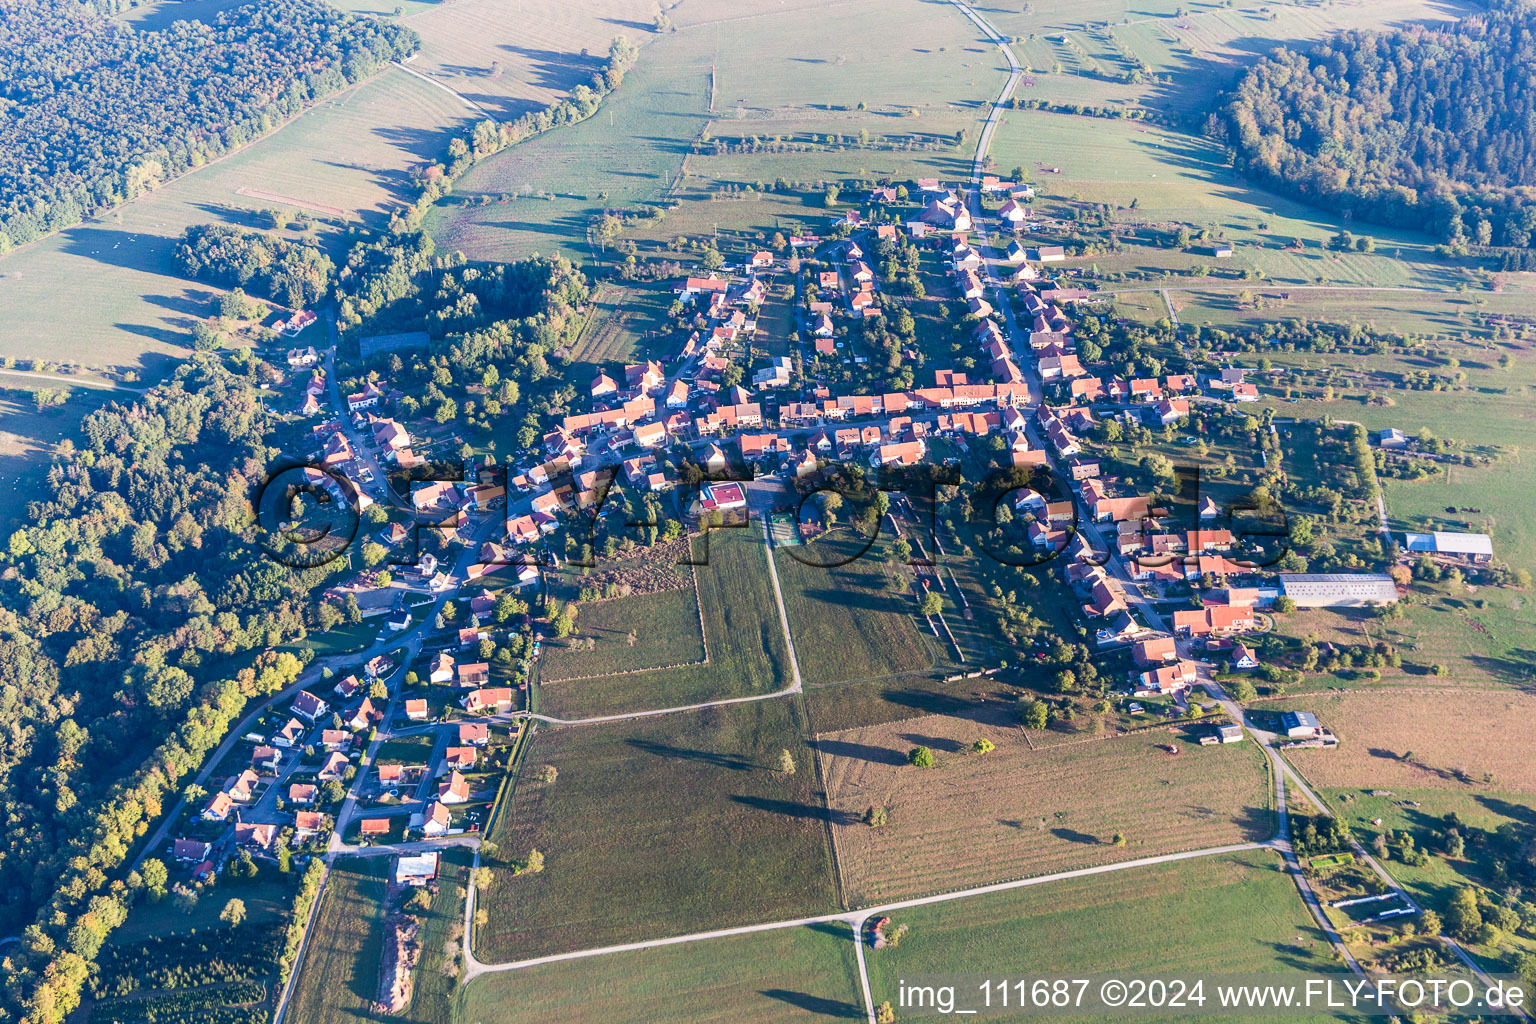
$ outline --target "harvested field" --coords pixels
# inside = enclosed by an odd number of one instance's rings
[[[991,721],[935,716],[818,736],[834,824],[834,837],[845,896],[855,906],[961,887],[1165,853],[1268,838],[1273,830],[1268,776],[1260,750],[1251,743],[1205,747],[1168,729],[1031,750],[1019,728],[995,717]],[[919,744],[932,749],[937,765],[927,770],[907,765],[907,752]],[[871,806],[888,808],[889,825],[874,829],[862,821]],[[970,754],[970,744],[984,736],[997,745],[989,755]],[[1113,845],[1115,834],[1124,834],[1125,846]]]
[[[1285,754],[1310,782],[1323,787],[1469,789],[1536,794],[1536,760],[1530,752],[1531,722],[1536,719],[1536,696],[1514,692],[1458,689],[1409,689],[1398,687],[1389,692],[1362,691],[1294,699],[1262,705],[1266,708],[1310,710],[1340,737],[1340,745],[1333,750],[1300,748]]]

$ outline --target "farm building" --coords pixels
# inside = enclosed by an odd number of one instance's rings
[[[1281,727],[1286,736],[1290,738],[1310,738],[1316,736],[1320,733],[1320,723],[1313,713],[1302,711],[1290,711],[1281,715]]]
[[[1437,532],[1428,534],[1410,533],[1405,534],[1405,548],[1408,552],[1425,553],[1466,560],[1478,564],[1485,564],[1492,559],[1492,543],[1489,535],[1452,532]]]
[[[439,854],[433,851],[412,855],[401,855],[396,860],[394,884],[408,886],[420,886],[432,881],[437,877]]]
[[[1395,583],[1385,574],[1360,573],[1354,574],[1282,574],[1280,576],[1282,593],[1295,602],[1298,608],[1354,607],[1391,604],[1398,600]]]

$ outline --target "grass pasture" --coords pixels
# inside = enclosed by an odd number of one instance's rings
[[[846,900],[858,905],[1157,854],[1268,838],[1273,830],[1267,772],[1260,752],[1251,744],[1203,747],[1163,730],[1031,750],[1020,728],[1002,721],[935,716],[817,736],[833,817],[837,857]],[[907,765],[907,752],[919,744],[932,749],[939,763],[929,770]],[[890,822],[880,829],[865,825],[861,817],[871,806],[886,806]],[[998,748],[988,755],[973,755],[968,748],[979,737],[990,738]],[[1116,832],[1125,835],[1124,847],[1112,845]]]
[[[894,571],[874,549],[856,558],[862,541],[836,540],[783,551],[774,555],[804,683],[809,686],[879,678],[929,670],[935,663],[935,649],[919,630],[915,601],[907,589],[892,591],[886,583]],[[853,559],[834,568],[799,561],[795,554],[817,563]]]
[[[875,1001],[897,1003],[898,980],[924,974],[1012,972],[1012,976],[1075,977],[1085,975],[1256,973],[1329,972],[1339,969],[1276,854],[1254,851],[1065,881],[899,911],[892,915],[892,926],[909,925],[909,932],[898,947],[869,954],[870,981]],[[902,1021],[945,1019],[910,1008],[899,1013]],[[1019,1020],[1035,1018],[995,1014],[982,1019]],[[1142,1015],[1126,1015],[1129,1020],[1158,1019]]]
[[[464,991],[461,1018],[486,1024],[541,1024],[551,1020],[599,1019],[610,1024],[648,1024],[655,1021],[686,1021],[692,1024],[774,1024],[863,1018],[851,931],[846,924],[834,923],[766,932],[559,963],[480,977]]]
[[[552,684],[615,673],[701,663],[706,660],[705,642],[700,630],[699,608],[693,587],[687,589],[608,599],[579,605],[579,635],[566,640],[547,640],[543,649],[540,677],[542,683]],[[590,651],[577,649],[579,644],[589,638],[597,645]],[[627,641],[632,630],[637,638],[633,647]]]
[[[709,662],[586,679],[541,687],[541,711],[560,717],[578,717],[685,704],[775,691],[789,684],[791,674],[784,638],[773,595],[762,537],[756,530],[720,530],[693,540],[692,558],[709,563],[692,566]],[[585,606],[578,614],[578,626],[585,629],[588,623],[582,616],[602,604]]]
[[[371,1006],[378,990],[380,957],[382,952],[385,890],[391,857],[341,858],[333,864],[308,940],[288,1008],[294,1020],[336,1022],[374,1020]]]
[[[835,896],[822,807],[810,758],[803,745],[804,721],[797,701],[780,699],[681,715],[594,726],[539,731],[525,761],[528,766],[492,836],[500,849],[493,886],[480,897],[491,911],[488,923],[476,932],[476,955],[493,962],[831,910]],[[547,859],[542,873],[513,877],[504,859],[525,857],[529,849],[539,849]],[[777,771],[780,752],[786,748],[796,757],[798,772],[789,776]],[[536,781],[531,769],[554,764],[559,776],[552,785]]]
[[[1061,201],[1108,204],[1126,245],[1121,252],[1098,255],[1081,262],[1098,268],[1106,290],[1134,289],[1110,275],[1127,274],[1156,284],[1185,282],[1179,275],[1202,263],[1223,274],[1239,275],[1246,268],[1264,271],[1266,281],[1231,282],[1265,289],[1319,284],[1444,289],[1473,279],[1465,266],[1435,257],[1429,235],[1365,225],[1351,225],[1376,240],[1376,252],[1337,254],[1325,248],[1342,223],[1336,216],[1251,185],[1224,164],[1222,150],[1207,139],[1140,122],[1021,110],[1006,112],[995,134],[992,155],[999,169],[1022,166],[1042,194],[1035,206],[1050,213]],[[1233,258],[1217,261],[1193,248],[1186,252],[1146,245],[1154,231],[1175,223],[1212,227],[1236,248]],[[1199,306],[1179,316],[1189,323],[1232,321]],[[1299,252],[1291,248],[1295,238],[1305,243]],[[1059,174],[1041,172],[1041,166],[1061,169]]]
[[[1536,794],[1536,764],[1529,755],[1530,722],[1536,713],[1536,695],[1497,690],[1397,688],[1386,691],[1353,691],[1341,694],[1319,695],[1279,702],[1275,707],[1311,710],[1341,738],[1336,749],[1294,749],[1286,755],[1308,780],[1321,787],[1445,789],[1462,793],[1499,792]]]

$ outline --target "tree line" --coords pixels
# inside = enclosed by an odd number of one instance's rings
[[[66,0],[19,0],[6,6],[6,46],[0,48],[0,89],[6,116],[0,122],[0,254],[110,208],[269,132],[310,103],[375,73],[381,66],[414,53],[419,41],[411,31],[381,19],[356,17],[314,0],[256,0],[221,13],[211,24],[181,20],[160,31],[139,31],[108,18],[103,9]]]
[[[1417,26],[1389,32],[1352,31],[1305,51],[1280,47],[1246,73],[1207,122],[1210,133],[1233,149],[1237,169],[1275,189],[1362,221],[1429,231],[1447,245],[1530,248],[1536,238],[1536,203],[1524,188],[1536,183],[1536,94],[1526,77],[1512,72],[1536,59],[1536,10],[1523,2],[1513,0],[1444,27]]]

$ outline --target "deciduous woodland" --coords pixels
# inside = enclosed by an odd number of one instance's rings
[[[222,13],[212,24],[179,20],[162,31],[138,31],[108,18],[103,7],[63,0],[21,0],[6,5],[0,66],[0,253],[122,202],[270,131],[314,101],[371,75],[383,65],[412,53],[418,42],[413,32],[384,21],[357,17],[309,0],[257,0]]]
[[[1536,184],[1536,97],[1527,70],[1536,56],[1536,10],[1522,0],[1508,0],[1489,12],[1438,28],[1417,27],[1391,32],[1352,31],[1307,51],[1280,47],[1248,72],[1211,123],[1212,131],[1235,147],[1238,169],[1278,189],[1365,221],[1398,227],[1427,227],[1444,242],[1529,248],[1536,237],[1536,203],[1524,188]]]

